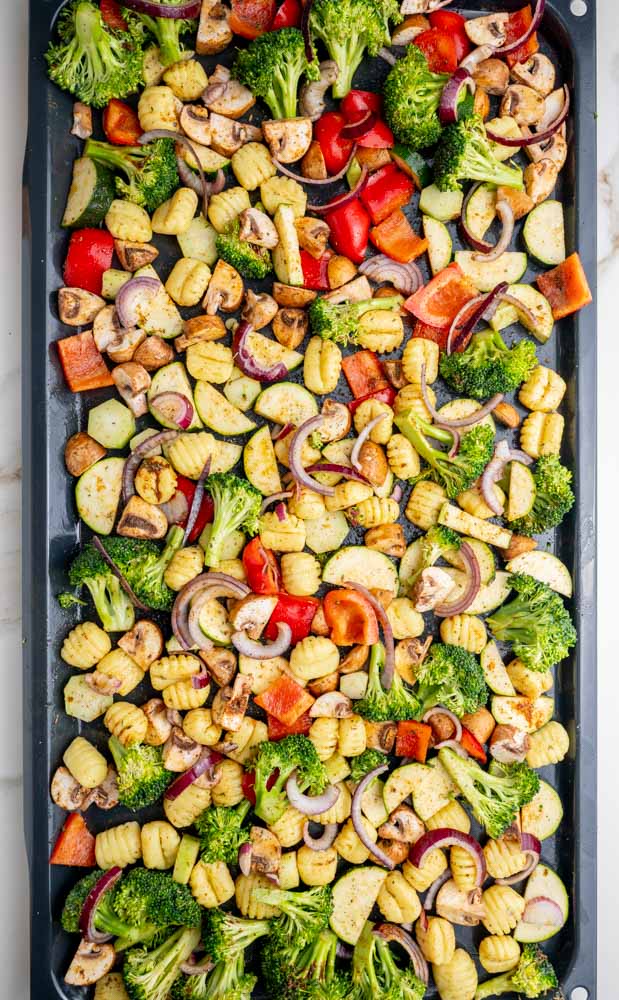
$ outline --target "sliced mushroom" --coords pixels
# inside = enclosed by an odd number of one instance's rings
[[[273,157],[283,163],[293,163],[300,159],[308,151],[312,138],[312,120],[308,117],[296,117],[287,119],[273,120],[267,120],[262,122],[263,135]]]
[[[93,690],[102,695],[108,696],[112,696],[120,690],[123,682],[119,679],[96,669],[86,674],[85,679],[85,683]]]
[[[355,156],[360,166],[365,166],[370,173],[384,166],[388,165],[391,161],[391,156],[388,149],[375,149],[358,147]]]
[[[71,133],[80,139],[84,140],[90,137],[93,131],[92,114],[92,109],[87,105],[82,102],[78,101],[73,104],[73,120]]]
[[[524,171],[524,179],[526,192],[536,205],[542,202],[548,198],[554,189],[559,172],[557,166],[549,159],[542,159],[527,166]]]
[[[339,254],[334,254],[329,258],[327,266],[327,278],[330,288],[334,290],[341,288],[354,280],[357,273],[356,265],[347,257]]]
[[[184,333],[174,339],[175,348],[179,353],[184,351],[190,346],[201,341],[211,341],[220,339],[226,335],[226,328],[222,319],[214,315],[200,315],[184,321]]]
[[[137,328],[125,329],[121,324],[114,305],[107,305],[96,316],[93,325],[93,337],[98,350],[102,352],[108,352],[110,356],[115,355],[118,363],[131,360],[134,352],[146,336],[145,332]]]
[[[311,629],[312,634],[323,636],[330,636],[331,632],[331,629],[326,620],[322,604],[320,604],[312,620]]]
[[[440,888],[436,898],[436,911],[438,915],[457,925],[464,926],[477,926],[485,916],[485,907],[482,901],[482,889],[478,888],[471,891],[460,890],[452,878]]]
[[[112,768],[108,768],[106,777],[102,783],[90,791],[87,801],[86,807],[93,804],[98,808],[102,810],[107,811],[117,807],[119,803],[118,778],[116,771]]]
[[[484,706],[473,713],[465,713],[461,718],[462,725],[470,731],[481,744],[487,743],[496,725],[496,721],[490,712]]]
[[[538,144],[534,144],[526,147],[526,151],[527,155],[531,161],[536,162],[543,160],[548,160],[555,164],[559,172],[563,167],[567,156],[567,142],[559,130],[553,136]]]
[[[338,79],[339,69],[337,63],[332,60],[324,60],[319,65],[320,76],[318,80],[305,83],[301,89],[300,95],[299,106],[301,113],[313,122],[319,119],[326,108],[325,99],[326,90]]]
[[[417,36],[430,28],[430,22],[422,14],[418,13],[406,17],[395,29],[392,33],[391,42],[391,46],[405,46],[411,44]]]
[[[272,293],[279,306],[285,307],[303,308],[310,304],[317,296],[317,292],[312,290],[277,282],[273,282]]]
[[[65,445],[64,458],[67,471],[74,476],[79,476],[107,454],[106,449],[85,432],[78,432],[70,437]]]
[[[370,440],[365,440],[363,443],[359,453],[358,470],[368,481],[373,487],[378,488],[383,485],[389,471],[389,467],[385,453],[381,446]]]
[[[327,178],[328,173],[323,153],[319,143],[312,140],[301,162],[301,173],[303,177],[316,180],[323,180]]]
[[[331,399],[326,399],[321,410],[321,415],[323,418],[323,422],[320,427],[320,434],[323,444],[340,440],[346,436],[350,430],[352,423],[352,417],[349,409],[346,405]]]
[[[519,83],[534,89],[543,97],[547,97],[553,90],[556,76],[554,64],[545,54],[538,52],[531,55],[524,63],[516,63],[511,70],[512,77]]]
[[[480,62],[475,69],[473,73],[473,78],[478,88],[483,89],[487,94],[502,96],[505,92],[509,84],[509,69],[503,61],[497,58],[490,58]]]
[[[397,524],[385,524],[375,526],[367,531],[364,537],[364,545],[369,548],[376,550],[399,559],[403,556],[406,550],[406,540],[401,525]]]
[[[163,635],[158,625],[151,621],[146,619],[138,622],[118,640],[118,646],[136,661],[142,670],[146,671],[153,662],[161,656],[163,649]]]
[[[394,745],[397,732],[397,724],[393,722],[370,722],[366,720],[365,726],[366,730],[366,743],[368,748],[379,750],[385,753],[390,753]]]
[[[70,326],[82,326],[92,323],[97,315],[106,305],[105,300],[98,295],[80,288],[68,287],[63,287],[58,290],[58,311],[61,322]]]
[[[438,712],[430,717],[429,722],[432,730],[433,744],[452,739],[455,735],[456,729],[455,724],[450,717],[442,713]]]
[[[500,108],[500,115],[511,117],[520,125],[533,125],[541,121],[544,114],[545,105],[544,100],[539,93],[530,87],[512,83],[505,91]]]
[[[137,496],[132,496],[122,512],[116,533],[124,537],[151,539],[157,539],[165,537],[168,529],[168,523],[165,514],[157,507],[146,502]]]
[[[252,683],[249,677],[237,674],[233,684],[220,689],[216,694],[211,707],[213,721],[224,729],[236,733],[241,727],[247,709]]]
[[[352,701],[340,691],[330,691],[319,696],[311,707],[309,713],[312,718],[334,718],[338,719],[352,717]]]
[[[417,611],[422,613],[432,610],[443,602],[453,588],[454,582],[447,572],[439,567],[431,567],[423,570],[415,584],[411,593],[411,598]]]
[[[259,141],[262,137],[262,129],[248,123],[235,121],[231,118],[219,114],[211,113],[210,118],[211,137],[210,144],[213,150],[223,156],[230,156],[248,142],[253,141]]]
[[[507,724],[499,724],[493,731],[489,744],[489,750],[492,757],[500,763],[523,762],[530,748],[530,739],[528,734],[515,726]]]
[[[275,225],[266,213],[254,207],[243,210],[239,217],[240,226],[239,231],[239,238],[256,245],[272,249],[279,243],[279,237]]]
[[[211,139],[211,129],[208,109],[199,105],[191,104],[186,104],[183,107],[179,120],[180,127],[189,138],[202,145],[209,146]]]
[[[402,864],[408,857],[410,849],[410,845],[402,841],[385,839],[378,839],[377,845],[381,851],[389,857],[395,866]],[[375,863],[381,865],[381,862],[377,860]]]
[[[146,333],[142,329],[136,328],[131,328],[123,331],[122,335],[116,344],[109,346],[107,350],[108,357],[116,364],[120,364],[134,360],[135,353],[140,346],[146,339]]]
[[[150,376],[144,367],[136,362],[130,361],[116,366],[111,372],[112,378],[119,394],[135,416],[141,416],[148,411],[146,393],[150,386],[151,382]]]
[[[364,669],[368,659],[369,651],[369,646],[360,644],[352,647],[346,655],[340,662],[339,669],[340,674],[346,674],[356,672]]]
[[[214,647],[215,648],[199,653],[200,657],[206,665],[211,675],[217,684],[221,687],[230,684],[236,671],[237,663],[235,654],[230,650]]]
[[[395,650],[395,661],[396,669],[403,679],[412,684],[416,682],[416,677],[419,666],[423,663],[428,650],[432,642],[432,636],[428,636],[423,642],[420,639],[414,638],[402,640],[397,643]]]
[[[160,746],[165,744],[169,737],[174,723],[169,719],[167,708],[163,700],[158,698],[153,698],[143,705],[141,707],[148,720],[148,728],[144,742],[152,746]]]
[[[365,301],[372,298],[372,290],[368,280],[364,275],[360,275],[333,291],[327,293],[324,298],[335,304],[347,302],[354,302]]]
[[[253,825],[250,832],[251,856],[251,871],[266,875],[274,875],[278,873],[281,861],[282,848],[277,836],[267,829]]]
[[[51,786],[51,797],[55,804],[60,808],[67,811],[81,811],[90,792],[85,788],[74,778],[66,767],[60,766],[53,775]]]
[[[115,251],[123,268],[128,271],[133,272],[141,268],[152,264],[159,254],[159,250],[152,244],[119,239],[114,240]]]
[[[563,88],[558,88],[545,98],[544,107],[544,114],[538,125],[538,130],[543,131],[556,120],[563,108],[565,100],[565,92]],[[566,125],[564,121],[559,131],[565,138],[566,130]]]
[[[402,16],[425,13],[430,10],[430,0],[403,0],[400,6],[400,12]]]
[[[251,91],[237,80],[231,78],[225,81],[212,75],[209,79],[209,83],[202,95],[202,101],[211,112],[233,119],[238,119],[249,110],[255,103],[255,99]]]
[[[272,321],[272,328],[274,335],[279,343],[288,348],[293,350],[301,344],[307,332],[309,320],[304,309],[288,307],[279,309]]]
[[[326,249],[330,233],[330,229],[327,223],[320,219],[308,217],[302,217],[295,220],[295,225],[300,247],[308,252],[313,257],[317,259],[323,255]]]
[[[203,301],[203,306],[207,315],[214,316],[218,310],[228,313],[235,312],[240,306],[243,298],[244,290],[242,278],[236,269],[219,258],[216,265]]]
[[[101,979],[112,969],[116,959],[116,953],[114,947],[108,943],[99,944],[82,939],[64,978],[65,982],[70,985],[83,986],[92,985]]]
[[[337,691],[339,683],[339,671],[336,670],[320,678],[316,678],[308,683],[307,688],[314,697],[318,698],[325,693]]]
[[[200,55],[213,55],[223,51],[229,46],[233,38],[233,34],[228,21],[231,12],[224,4],[207,0],[203,0],[196,40],[196,52]]]
[[[398,390],[404,387],[408,382],[403,372],[403,368],[401,359],[399,360],[387,361],[383,361],[382,364],[383,369],[386,376],[393,387]]]
[[[509,14],[505,12],[497,12],[477,18],[465,20],[465,31],[470,41],[476,46],[490,45],[494,48],[500,47],[505,43],[507,36],[507,26],[509,19]]]
[[[253,640],[259,639],[273,612],[277,603],[277,597],[273,595],[260,595],[250,594],[235,604],[229,615],[230,624],[234,630],[244,632]]]
[[[272,321],[278,310],[277,302],[267,293],[260,293],[256,294],[253,290],[248,289],[245,298],[245,304],[241,315],[244,320],[251,324],[255,330],[259,330],[267,326]]]
[[[189,769],[196,763],[202,752],[202,746],[186,734],[180,726],[174,726],[163,748],[162,754],[164,766],[171,772],[182,772]]]
[[[412,808],[402,803],[390,813],[388,821],[378,828],[378,836],[385,839],[402,841],[410,845],[416,843],[425,832],[425,827]]]
[[[515,220],[522,218],[528,214],[534,206],[526,191],[501,186],[497,188],[497,202],[502,201],[507,201],[511,207]],[[509,413],[517,415],[512,406],[511,411],[505,409],[510,404],[500,404],[493,412],[494,416],[501,420],[501,414],[505,415]],[[520,419],[519,415],[516,423],[508,423],[505,425],[516,427],[520,424]]]
[[[145,338],[135,351],[132,360],[140,364],[149,372],[155,371],[164,366],[172,362],[174,358],[174,351],[171,345],[157,335],[152,335]]]

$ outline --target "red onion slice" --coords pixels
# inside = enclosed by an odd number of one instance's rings
[[[378,51],[377,55],[391,66],[394,66],[397,60],[395,56],[387,47],[383,46]]]
[[[303,422],[297,429],[290,443],[288,458],[290,470],[295,480],[302,485],[313,491],[326,496],[333,496],[335,488],[321,484],[311,477],[302,465],[301,454],[304,443],[311,434],[323,425],[325,418],[320,414]]]
[[[348,479],[366,484],[369,483],[368,479],[354,468],[337,463],[318,462],[309,467],[306,471],[313,473],[328,473],[337,474]]]
[[[390,496],[390,499],[393,499],[396,503],[400,503],[403,495],[403,488],[400,483],[396,483]]]
[[[187,583],[177,595],[172,609],[171,622],[174,634],[183,649],[188,650],[192,648],[194,644],[189,628],[188,618],[190,606],[196,596],[206,590],[210,592],[208,597],[229,597],[240,599],[250,594],[250,588],[245,584],[224,573],[208,572],[200,575]]]
[[[141,325],[151,300],[161,291],[162,285],[158,279],[150,277],[131,277],[121,288],[118,292],[115,301],[116,313],[123,328],[130,329]]]
[[[487,877],[487,871],[484,853],[479,843],[471,836],[453,828],[446,827],[428,831],[412,846],[410,854],[411,863],[416,867],[421,867],[429,854],[432,850],[455,846],[461,847],[469,853],[475,862],[476,874],[475,885],[480,888]]]
[[[267,659],[282,655],[290,646],[292,639],[292,629],[287,623],[279,622],[277,626],[277,635],[275,639],[268,643],[263,644],[250,638],[245,632],[239,631],[233,633],[231,640],[233,645],[241,654],[253,659]]]
[[[558,903],[549,897],[541,896],[530,898],[527,903],[522,917],[522,921],[537,926],[542,926],[546,925],[560,927],[563,922],[563,913]]]
[[[289,498],[293,495],[293,491],[289,490],[280,491],[269,496],[265,497],[261,505],[260,512],[262,515],[272,504]]]
[[[361,465],[359,457],[363,445],[370,435],[375,426],[388,416],[387,412],[382,412],[372,419],[364,426],[356,440],[351,453],[351,463],[353,467],[359,471]]]
[[[452,124],[458,122],[458,109],[463,88],[467,87],[471,93],[475,93],[475,83],[469,71],[464,67],[460,66],[452,75],[443,88],[438,111],[439,118],[442,124]]]
[[[319,851],[326,850],[332,846],[338,832],[338,824],[334,823],[326,824],[320,837],[313,837],[309,831],[309,824],[307,821],[303,827],[303,838],[305,845],[314,851]]]
[[[156,2],[156,0],[123,0],[125,7],[132,10],[159,18],[174,19],[193,19],[200,16],[201,0],[187,0],[187,2],[176,5]]]
[[[447,870],[441,873],[428,889],[423,906],[424,912],[429,912],[432,910],[437,894],[444,884],[452,878],[452,873],[448,867]]]
[[[177,151],[176,156],[176,161],[179,177],[183,185],[193,190],[199,197],[203,196],[204,190],[199,177],[184,159]]]
[[[306,210],[318,215],[325,214],[331,211],[345,206],[358,197],[366,185],[369,177],[369,173],[367,168],[364,164],[356,184],[350,191],[339,196],[324,204],[307,204]]]
[[[300,789],[297,782],[297,773],[295,768],[286,783],[286,793],[291,805],[306,816],[320,815],[333,807],[339,798],[341,790],[334,785],[328,785],[324,792],[319,795],[311,796],[304,794]]]
[[[511,885],[522,881],[527,878],[535,869],[539,863],[541,854],[541,842],[535,835],[528,833],[520,833],[519,838],[521,852],[527,855],[529,860],[525,868],[509,877],[495,879],[496,883],[502,885]]]
[[[366,597],[373,608],[382,627],[385,650],[385,664],[381,679],[381,685],[386,690],[390,690],[393,679],[395,664],[395,654],[394,639],[391,624],[382,605],[367,588],[356,582],[348,581],[342,585],[356,590]]]
[[[529,329],[534,329],[536,324],[536,318],[531,310],[520,300],[515,296],[503,292],[500,296],[500,301],[508,304],[515,308],[518,313],[521,320],[524,319]]]
[[[464,563],[467,579],[464,592],[456,599],[452,601],[446,600],[434,608],[435,615],[439,617],[448,617],[463,613],[471,604],[479,592],[481,581],[480,569],[476,554],[468,542],[462,541],[459,552]]]
[[[294,424],[290,423],[287,423],[278,429],[276,425],[273,428],[271,432],[271,437],[273,441],[277,441],[281,440],[286,437],[289,433],[295,429]]]
[[[430,723],[431,719],[438,715],[442,715],[449,719],[454,727],[454,734],[453,739],[457,742],[461,741],[462,733],[462,727],[460,719],[452,712],[442,705],[436,705],[428,710],[424,715],[422,721],[425,723]]]
[[[467,221],[467,212],[469,203],[472,197],[482,184],[482,182],[477,182],[470,187],[466,194],[463,202],[459,224],[462,234],[468,243],[475,249],[483,253],[491,251],[493,247],[491,243],[479,237],[476,237],[471,231]]]
[[[465,348],[476,326],[482,319],[488,320],[498,304],[500,295],[504,293],[508,286],[506,282],[500,282],[490,293],[478,296],[464,305],[456,315],[450,327],[446,345],[446,353],[449,355],[460,348]]]
[[[267,369],[258,363],[247,346],[247,339],[253,331],[252,325],[245,321],[241,321],[235,331],[233,341],[233,348],[234,360],[238,368],[248,377],[261,382],[271,383],[285,379],[289,374],[288,369],[283,362],[279,362]]]
[[[553,136],[560,128],[568,116],[570,107],[570,94],[567,85],[564,85],[565,98],[562,110],[552,123],[546,127],[543,131],[517,137],[513,137],[501,136],[490,128],[486,128],[486,133],[489,139],[504,146],[518,148],[536,145],[545,141]]]
[[[505,466],[509,461],[510,449],[506,440],[496,442],[493,456],[483,472],[480,483],[480,489],[485,503],[497,517],[503,514],[504,506],[496,494],[494,488],[495,483],[502,477]]]
[[[379,847],[373,841],[368,834],[363,821],[361,805],[364,794],[374,779],[388,770],[388,764],[383,764],[369,772],[365,775],[357,786],[353,795],[351,809],[351,818],[355,832],[368,851],[382,864],[389,870],[394,870],[395,862]]]
[[[253,850],[251,842],[246,842],[239,847],[238,858],[238,865],[241,872],[244,876],[249,876],[251,871],[252,856]]]
[[[164,794],[165,799],[172,801],[179,797],[182,793],[187,788],[203,775],[207,773],[215,784],[215,780],[213,772],[216,765],[220,763],[223,759],[222,755],[212,750],[205,748],[196,764],[180,775],[167,789]]]
[[[387,282],[393,285],[402,294],[408,296],[417,291],[424,283],[422,274],[418,266],[412,262],[406,264],[395,261],[384,254],[377,254],[360,263],[358,271],[377,283]]]
[[[191,676],[191,686],[196,690],[202,690],[210,685],[210,676],[204,667],[201,667],[200,671],[198,674]]]
[[[292,171],[287,165],[283,164],[276,158],[272,156],[272,161],[279,171],[286,176],[302,184],[320,186],[329,185],[342,179],[346,174],[358,149],[355,143],[345,164],[337,173],[326,178],[309,178]]]
[[[105,893],[111,889],[122,875],[122,868],[115,866],[106,871],[95,884],[88,894],[83,904],[79,919],[79,928],[83,937],[92,942],[99,943],[104,943],[112,939],[113,935],[98,931],[95,926],[95,919],[96,909]]]
[[[313,0],[307,0],[302,6],[301,21],[300,28],[304,39],[305,47],[305,53],[308,63],[313,62],[316,57],[312,41],[310,26],[310,17],[313,4]]]
[[[340,134],[343,138],[351,140],[358,140],[364,138],[374,127],[379,118],[375,111],[368,109],[361,119],[355,122],[349,122],[341,129]]]
[[[488,250],[481,250],[480,252],[474,253],[472,259],[478,261],[493,262],[500,258],[504,252],[508,249],[514,232],[515,222],[514,212],[509,202],[505,200],[497,200],[496,205],[496,212],[499,217],[502,226],[502,230],[496,245]]]
[[[135,493],[134,482],[135,474],[143,458],[159,451],[162,446],[172,443],[179,435],[179,430],[167,430],[155,434],[145,439],[134,449],[125,462],[122,478],[122,497],[125,504]]]
[[[383,923],[374,926],[373,933],[387,941],[399,944],[407,953],[412,963],[415,975],[427,986],[429,981],[429,969],[428,964],[419,946],[412,938],[403,927],[392,923]]]
[[[143,603],[138,598],[127,580],[111,557],[105,549],[99,537],[95,535],[92,539],[93,546],[97,549],[101,556],[107,564],[113,574],[118,580],[122,588],[128,596],[135,607],[145,612],[150,613],[150,609]]]
[[[454,739],[448,739],[436,744],[433,749],[438,750],[446,748],[453,750],[456,754],[464,759],[469,757],[468,753],[461,744]]]
[[[183,545],[186,544],[192,532],[199,514],[204,496],[205,488],[205,482],[210,472],[211,464],[211,456],[209,455],[198,478],[195,491],[192,500],[183,539]]]
[[[194,408],[192,402],[180,392],[174,391],[165,391],[154,396],[150,402],[151,408],[159,413],[165,420],[175,424],[182,430],[189,429],[194,416]]]
[[[514,51],[524,44],[538,28],[542,20],[546,4],[546,0],[536,0],[536,6],[532,16],[531,22],[522,35],[514,41],[495,49],[495,54],[500,55],[506,55]]]

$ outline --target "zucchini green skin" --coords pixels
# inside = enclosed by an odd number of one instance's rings
[[[422,155],[402,144],[397,144],[391,151],[392,158],[399,167],[414,180],[419,190],[420,190],[432,183],[432,170]]]
[[[73,176],[61,225],[65,228],[75,228],[96,227],[102,224],[109,208],[116,195],[113,172],[103,164],[99,164],[89,158],[84,157],[75,161],[73,169]],[[85,207],[77,214],[70,210],[77,200],[85,200]],[[88,173],[90,177],[80,177],[81,173]]]

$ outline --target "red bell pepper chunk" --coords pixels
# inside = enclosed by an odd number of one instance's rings
[[[341,170],[349,159],[353,146],[353,141],[342,137],[341,130],[347,122],[343,114],[331,111],[323,114],[314,124],[314,138],[319,143],[325,162],[326,167],[329,174],[334,174]]]
[[[96,866],[95,847],[95,837],[89,830],[82,815],[78,812],[69,814],[56,841],[50,857],[50,864],[77,867],[92,867]]]
[[[122,9],[120,4],[115,0],[100,0],[100,11],[103,20],[108,27],[121,31],[126,31],[128,27],[127,23],[122,14]]]
[[[56,342],[58,352],[64,375],[69,389],[73,392],[79,392],[113,385],[113,379],[100,352],[97,348],[91,331],[86,331],[82,333],[70,336]]]
[[[292,631],[291,646],[293,646],[309,635],[312,622],[320,604],[318,599],[310,597],[296,597],[280,592],[278,596],[278,601],[264,632],[265,638],[271,640],[277,638],[277,623],[285,623],[289,625]]]
[[[551,306],[554,319],[558,320],[579,310],[591,303],[592,297],[586,276],[578,253],[573,253],[567,259],[551,270],[539,276],[536,280],[539,289],[548,300]]]
[[[367,183],[361,192],[360,197],[371,218],[374,225],[379,224],[396,210],[407,204],[410,200],[415,190],[414,182],[393,163],[391,163],[373,172],[370,176]]]
[[[460,741],[461,746],[466,750],[468,754],[482,764],[487,763],[487,755],[482,745],[470,730],[463,726]]]
[[[353,400],[347,404],[352,415],[360,405],[365,401],[369,399],[373,399],[386,403],[392,407],[396,396],[396,392],[391,385],[385,387]]]
[[[441,328],[433,327],[418,321],[417,321],[413,330],[413,338],[420,338],[430,340],[438,344],[441,350],[445,350],[449,331],[449,327]]]
[[[275,595],[281,591],[282,583],[281,571],[275,554],[263,545],[258,535],[245,546],[242,557],[248,585],[255,594]]]
[[[254,699],[255,704],[284,725],[289,726],[295,723],[298,718],[310,709],[315,700],[310,693],[286,674],[282,674],[264,691]]]
[[[427,60],[429,68],[433,73],[454,73],[458,66],[457,48],[453,35],[438,28],[431,28],[417,35],[412,43],[422,50]]]
[[[471,45],[465,30],[465,25],[466,21],[463,16],[453,11],[444,10],[432,11],[428,16],[431,27],[439,29],[452,36],[456,49],[456,57],[459,64],[471,50]]]
[[[333,254],[330,250],[322,254],[320,258],[315,258],[305,250],[301,249],[300,254],[304,280],[304,287],[308,289],[319,291],[326,291],[330,290],[330,286],[328,276],[328,263]]]
[[[431,725],[411,720],[398,722],[396,735],[395,752],[397,756],[410,757],[421,763],[425,763],[432,733]]]
[[[368,132],[357,140],[357,144],[360,148],[377,149],[392,149],[395,145],[395,138],[389,126],[381,119],[379,118]]]
[[[510,14],[506,26],[506,44],[510,44],[522,36],[530,25],[532,20],[532,14],[531,5]],[[505,58],[510,68],[521,62],[526,62],[528,58],[539,50],[539,44],[535,31],[525,42],[512,52],[507,54]]]
[[[453,263],[438,274],[424,286],[410,296],[404,303],[404,307],[422,322],[430,326],[441,328],[449,327],[461,308],[478,294],[477,290],[470,280],[465,276],[457,264]]]
[[[302,9],[298,0],[285,0],[278,8],[269,30],[277,30],[286,27],[296,27],[300,26]]]
[[[347,257],[355,263],[361,263],[364,259],[368,244],[371,221],[368,214],[358,198],[354,198],[352,201],[326,214],[325,219],[330,228],[330,241],[333,248],[336,252]]]
[[[128,105],[119,99],[111,99],[103,113],[103,129],[109,142],[119,145],[136,145],[143,131],[140,125],[137,113]]]
[[[232,0],[232,8],[228,20],[230,30],[244,38],[251,40],[266,32],[275,16],[275,0]]]
[[[347,122],[354,123],[361,120],[368,111],[373,111],[380,115],[383,107],[383,100],[380,94],[373,92],[353,89],[343,98],[340,104],[340,110],[345,117]]]
[[[285,725],[279,721],[274,717],[267,714],[268,737],[270,741],[277,741],[289,735],[299,734],[304,735],[308,734],[314,721],[308,712],[303,713],[293,724]]]
[[[323,609],[326,621],[331,631],[331,639],[338,645],[372,645],[377,642],[379,637],[378,624],[375,611],[370,603],[364,595],[355,590],[346,588],[339,588],[328,592],[323,601]]]
[[[365,397],[388,386],[389,384],[383,373],[382,366],[376,354],[372,351],[364,349],[342,358],[342,368],[351,391],[355,398]]]
[[[101,294],[103,273],[111,267],[114,250],[114,240],[111,234],[104,230],[92,228],[86,228],[74,231],[71,235],[63,272],[65,286],[84,289],[98,295]]]
[[[214,515],[214,504],[212,498],[205,491],[194,526],[188,537],[188,542],[192,543],[198,539],[207,523],[212,523]],[[184,476],[177,475],[177,489],[183,493],[187,501],[188,510],[190,510],[197,484],[195,481],[191,480]],[[185,519],[179,522],[180,526],[184,527],[187,521],[186,517]]]
[[[381,252],[392,259],[401,263],[408,263],[426,251],[428,244],[427,239],[418,236],[415,232],[401,209],[397,209],[377,226],[370,231],[370,239]]]

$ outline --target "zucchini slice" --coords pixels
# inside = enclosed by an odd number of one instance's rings
[[[493,221],[496,213],[496,190],[491,184],[481,184],[470,197],[466,207],[466,225],[472,236],[482,240]]]
[[[508,303],[501,302],[490,322],[491,328],[498,331],[519,322],[541,343],[545,343],[551,335],[554,325],[554,320],[550,304],[543,294],[531,285],[525,284],[514,284],[508,290],[509,294],[521,301],[534,316],[534,324],[530,323],[524,314],[519,314],[516,308]]]
[[[282,487],[276,458],[270,433],[268,426],[264,425],[256,431],[245,445],[243,456],[245,474],[250,483],[266,496],[282,491]]]
[[[318,414],[318,407],[316,401],[309,391],[302,386],[289,382],[283,381],[268,387],[258,396],[254,408],[256,414],[275,423],[283,425],[290,423],[298,426],[306,420]]]
[[[508,562],[506,568],[510,573],[524,573],[544,583],[552,589],[568,598],[572,596],[573,590],[571,574],[563,562],[551,553],[538,550],[534,550],[529,552],[523,553]]]
[[[497,260],[489,262],[478,262],[473,259],[474,251],[456,251],[455,260],[463,272],[481,292],[490,292],[501,282],[512,284],[518,282],[523,276],[527,268],[527,255],[523,252],[508,251],[501,255]]]
[[[512,521],[527,515],[531,510],[535,501],[536,491],[535,480],[529,468],[520,462],[512,461],[510,467],[508,500],[506,511],[506,520]]]
[[[306,546],[317,555],[338,550],[348,535],[350,528],[348,521],[342,511],[326,512],[319,518],[305,521],[306,533]]]
[[[197,381],[195,388],[195,398],[197,410],[201,419],[206,426],[220,434],[228,436],[234,436],[246,433],[254,429],[255,423],[229,402],[227,398],[209,383],[202,381]]]
[[[567,891],[563,882],[557,874],[545,864],[540,863],[528,879],[524,895],[525,902],[540,897],[549,898],[558,905],[563,918],[561,924],[541,924],[528,923],[522,920],[518,924],[513,933],[515,940],[522,943],[536,943],[549,939],[559,932],[567,920],[569,912],[569,899]]]
[[[227,614],[221,603],[215,599],[210,599],[204,604],[200,613],[199,620],[200,629],[206,637],[218,646],[230,646],[233,630],[229,622]]]
[[[101,224],[112,202],[116,196],[113,173],[108,167],[96,163],[89,157],[82,157],[74,161],[72,179],[61,224],[65,228],[97,227]]]
[[[532,209],[526,219],[523,229],[523,238],[528,252],[538,260],[551,267],[559,264],[565,260],[566,256],[564,216],[562,203],[558,201],[550,199]]]
[[[396,567],[386,555],[376,550],[369,549],[361,545],[344,547],[327,561],[323,569],[323,582],[335,585],[341,585],[347,581],[356,582],[368,588],[389,590],[393,593],[397,593],[398,587],[398,580]]]
[[[432,169],[422,155],[402,144],[397,144],[394,148],[389,151],[392,159],[404,173],[414,181],[417,188],[420,191],[430,185],[432,180]]]
[[[104,447],[111,449],[121,449],[125,447],[136,432],[136,426],[135,419],[128,407],[116,399],[110,399],[90,409],[88,416],[88,434]]]
[[[517,694],[506,669],[496,643],[491,640],[482,651],[480,658],[480,662],[487,685],[494,694],[509,697],[513,697]]]
[[[427,215],[423,215],[423,231],[428,244],[428,256],[433,276],[437,274],[449,265],[452,255],[453,245],[451,236],[444,223]]]
[[[125,459],[121,457],[106,457],[84,472],[77,482],[75,489],[76,504],[79,516],[89,528],[99,535],[109,535],[113,529],[121,493],[122,477]]]
[[[189,399],[193,407],[193,418],[188,430],[203,428],[203,424],[199,416],[190,383],[183,362],[173,362],[161,368],[153,374],[151,383],[147,395],[149,410],[151,414],[161,426],[171,429],[177,429],[176,425],[166,420],[161,413],[155,411],[152,406],[153,399],[161,393],[170,391],[179,393]]]
[[[554,699],[545,695],[535,699],[531,699],[521,696],[512,697],[506,696],[494,696],[491,701],[491,712],[498,724],[512,725],[530,734],[535,732],[552,719],[554,708]]]
[[[546,839],[554,834],[558,828],[563,818],[563,806],[557,791],[544,781],[540,781],[540,786],[539,790],[533,799],[521,809],[521,823],[522,831],[530,833],[542,840]]]
[[[353,946],[357,943],[387,875],[387,871],[376,866],[365,866],[352,869],[342,876],[333,887],[333,909],[330,919],[330,926],[340,939]]]
[[[395,769],[385,782],[384,793],[385,808],[389,814],[411,794],[415,811],[423,822],[449,803],[452,797],[452,788],[442,768],[433,767],[419,763],[412,763]]]
[[[419,202],[419,209],[422,214],[430,216],[438,221],[445,222],[459,218],[461,213],[463,201],[463,194],[459,191],[453,191],[441,192],[436,185],[432,184],[422,190]]]

